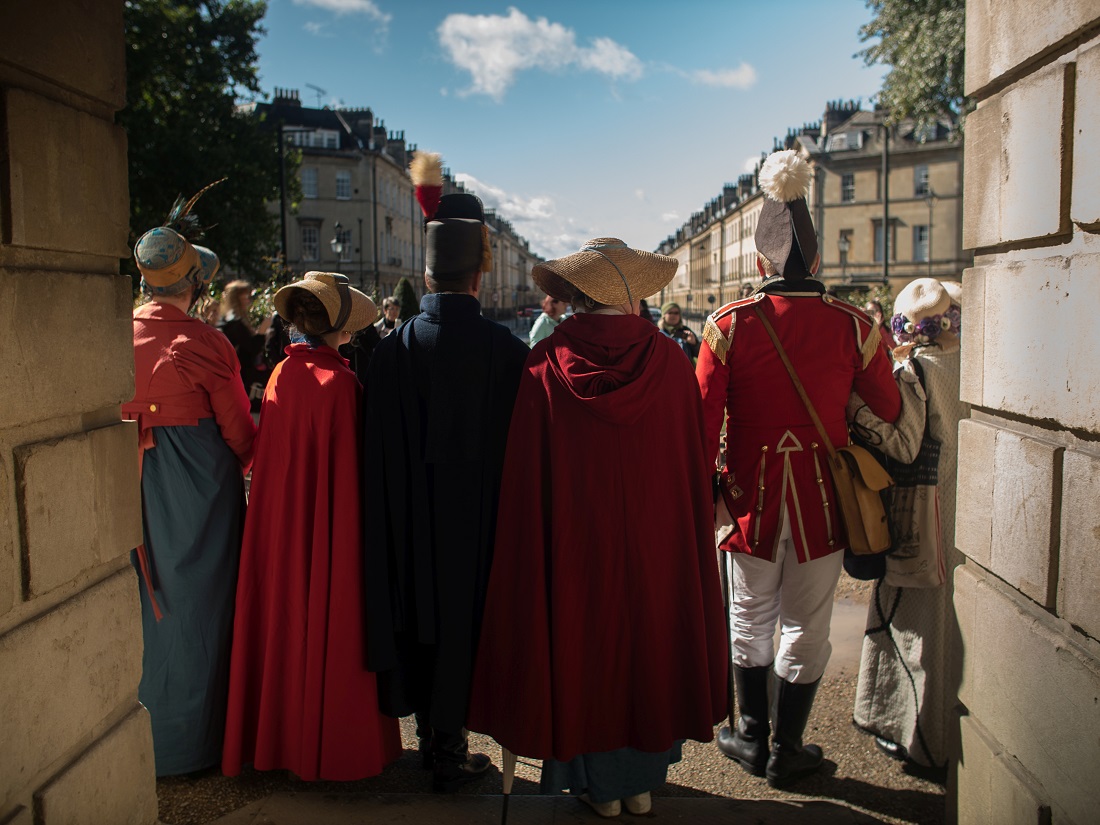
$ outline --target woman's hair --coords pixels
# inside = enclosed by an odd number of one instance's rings
[[[608,308],[609,305],[603,304],[594,300],[576,287],[570,284],[570,295],[569,302],[574,308],[574,312],[591,312],[602,309]]]
[[[235,280],[228,283],[225,287],[222,295],[221,304],[221,309],[223,316],[233,313],[235,315],[240,315],[240,300],[243,295],[250,294],[253,288],[251,283],[245,280]]]
[[[397,306],[399,309],[401,305],[399,300],[397,298],[390,296],[392,297],[387,297],[383,300],[382,304],[383,310],[392,306]]]
[[[291,334],[295,331],[310,343],[315,345],[323,342],[321,337],[331,331],[332,324],[327,311],[321,300],[311,293],[303,289],[294,289],[287,301],[287,307],[288,320],[294,329]]]

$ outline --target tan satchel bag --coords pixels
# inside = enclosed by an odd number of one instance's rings
[[[857,445],[848,445],[835,449],[777,335],[763,312],[757,307],[754,311],[763,324],[792,380],[828,452],[828,464],[850,548],[857,555],[880,553],[891,548],[891,536],[881,491],[894,484],[893,479],[866,449]]]

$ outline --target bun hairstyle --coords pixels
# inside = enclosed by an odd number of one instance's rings
[[[323,335],[330,331],[331,322],[326,308],[319,298],[304,289],[295,289],[287,300],[287,309],[288,319],[294,328],[301,334],[311,339],[319,339]]]

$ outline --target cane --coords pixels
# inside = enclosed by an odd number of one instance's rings
[[[501,825],[507,825],[509,799],[515,774],[516,758],[515,754],[502,746],[502,779],[503,799]]]
[[[727,682],[729,727],[731,735],[734,731],[736,691],[733,670],[732,630],[730,613],[732,600],[732,594],[730,584],[730,574],[731,554],[721,549],[721,543],[733,532],[733,521],[723,500],[720,495],[716,504],[716,550],[719,564],[720,580],[723,596],[727,649]]]

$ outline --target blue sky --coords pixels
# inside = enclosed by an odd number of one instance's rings
[[[863,67],[857,29],[871,17],[862,0],[789,0],[781,4],[737,0],[615,1],[441,2],[422,0],[269,0],[265,37],[259,43],[261,84],[268,94],[276,87],[298,88],[304,105],[367,107],[421,149],[440,152],[453,173],[513,224],[539,254],[556,256],[575,251],[586,238],[611,235],[650,250],[751,165],[788,128],[821,118],[827,100],[862,98],[866,105],[879,86],[885,69]]]

